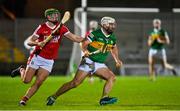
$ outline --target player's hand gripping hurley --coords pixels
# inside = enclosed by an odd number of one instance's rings
[[[52,32],[44,41],[44,43],[41,47],[41,49],[45,46],[47,42],[48,42],[53,38],[52,34],[54,34],[60,27],[61,29],[61,26],[67,22],[70,18],[70,12],[68,11],[66,11],[60,23],[59,24]]]

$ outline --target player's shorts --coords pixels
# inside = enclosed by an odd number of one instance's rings
[[[166,52],[164,48],[162,49],[154,49],[150,48],[149,53],[149,57],[156,57],[161,59],[166,60]]]
[[[55,60],[46,59],[38,55],[35,55],[35,53],[29,62],[27,66],[32,68],[35,69],[39,69],[40,67],[50,72],[51,72],[53,67],[54,61]]]
[[[92,74],[96,72],[99,68],[107,68],[107,66],[103,63],[101,63],[95,62],[88,58],[84,58],[84,60],[83,58],[80,64],[78,69],[86,72]]]

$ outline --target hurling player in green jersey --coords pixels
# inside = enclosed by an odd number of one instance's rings
[[[96,75],[106,81],[103,90],[102,96],[99,102],[100,104],[101,105],[112,104],[116,102],[118,98],[113,97],[109,97],[109,94],[111,90],[116,78],[114,74],[104,63],[106,59],[108,54],[111,53],[116,63],[116,67],[121,67],[122,63],[118,56],[118,49],[116,43],[116,38],[114,33],[113,33],[116,27],[116,23],[114,18],[110,17],[103,17],[101,20],[101,28],[94,31],[90,33],[90,34],[87,38],[83,43],[82,48],[83,46],[83,51],[85,55],[82,59],[77,72],[73,80],[64,84],[52,95],[48,97],[47,101],[47,105],[53,105],[53,104],[57,98],[63,94],[71,89],[76,87],[80,85],[86,77],[90,74]]]
[[[149,64],[149,70],[150,78],[151,80],[155,80],[155,67],[154,69],[155,58],[160,58],[162,60],[162,64],[163,68],[166,68],[171,70],[174,75],[177,75],[175,70],[173,66],[167,63],[167,58],[165,49],[164,45],[167,44],[168,44],[169,46],[170,42],[167,32],[163,29],[161,27],[161,20],[158,19],[154,19],[153,21],[153,25],[154,29],[153,30],[150,34],[148,40],[148,46],[150,47],[149,50],[148,60]]]

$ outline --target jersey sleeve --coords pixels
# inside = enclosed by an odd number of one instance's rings
[[[42,30],[42,26],[40,24],[36,29],[33,34],[34,35],[38,37],[41,35]]]
[[[62,33],[64,35],[68,34],[69,33],[70,33],[69,29],[64,25],[63,25],[60,31],[60,33]]]
[[[164,35],[165,37],[168,36],[168,32],[166,31],[164,31]]]
[[[168,36],[168,34],[166,30],[162,29],[160,31],[161,35],[165,37],[166,36]]]
[[[152,35],[153,31],[148,31],[148,37]]]
[[[95,39],[95,37],[92,31],[87,37],[87,39],[91,42],[93,42]]]

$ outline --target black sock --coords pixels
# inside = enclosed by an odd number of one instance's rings
[[[177,76],[177,73],[175,69],[172,69],[172,72],[174,76]]]

